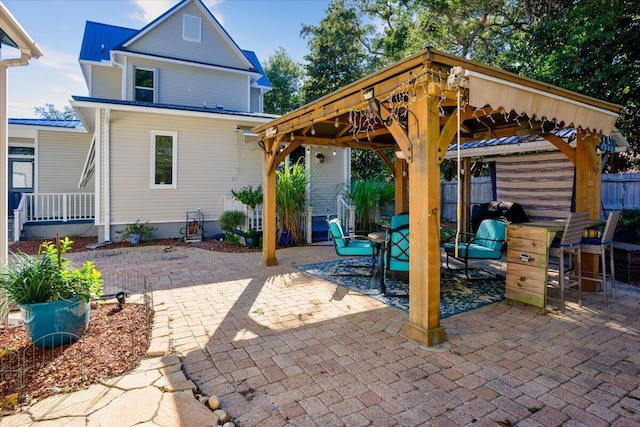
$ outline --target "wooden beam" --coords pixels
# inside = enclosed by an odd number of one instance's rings
[[[569,160],[576,167],[576,150],[567,143],[561,138],[554,134],[545,133],[540,136],[551,143],[561,151]],[[594,154],[595,156],[595,149]]]
[[[575,190],[576,196],[576,211],[585,211],[589,212],[589,219],[594,220],[600,219],[601,197],[601,158],[596,152],[596,147],[598,143],[597,135],[593,133],[588,133],[578,128],[577,134],[576,155],[576,186]],[[582,271],[588,271],[595,272],[599,271],[599,256],[596,254],[590,254],[582,253]],[[585,291],[592,292],[596,291],[596,282],[584,280],[582,286]]]
[[[457,133],[458,129],[457,115],[460,114],[460,120],[461,124],[465,120],[473,116],[474,109],[467,105],[461,113],[457,109],[447,118],[446,122],[442,128],[437,146],[437,152],[438,162],[441,163],[444,158],[445,154]]]
[[[380,150],[376,150],[375,152],[383,161],[389,169],[392,175],[393,173],[394,175],[395,167],[395,166],[391,161],[385,152]],[[396,158],[396,162],[397,164],[397,160]]]
[[[411,244],[411,258],[409,276],[410,285],[409,298],[409,318],[405,328],[405,336],[429,346],[437,345],[445,341],[445,330],[440,324],[440,263],[441,259],[439,243],[440,189],[439,163],[436,156],[436,147],[440,137],[439,109],[434,97],[419,96],[417,101],[410,105],[409,138],[413,143],[413,162],[408,164],[410,180],[409,191],[409,201]]]
[[[395,198],[394,211],[396,215],[404,212],[408,212],[409,207],[408,200],[408,191],[407,184],[408,180],[407,163],[403,160],[396,157],[395,166],[394,170],[393,170],[395,186]]]
[[[277,166],[284,161],[289,154],[302,145],[302,141],[300,139],[296,139],[290,144],[284,148],[284,150],[278,153],[276,149],[275,155],[271,156],[268,163],[268,168],[269,172],[274,171]],[[278,142],[275,146],[275,148],[279,147],[279,141],[284,137],[281,135],[277,138]]]

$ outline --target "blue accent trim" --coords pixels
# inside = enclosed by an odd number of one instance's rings
[[[81,121],[77,120],[60,120],[40,119],[18,118],[8,118],[8,124],[18,125],[37,126],[51,127],[66,128],[76,128],[82,126]]]
[[[60,221],[62,220],[56,221],[28,221],[24,224],[31,227],[36,226],[43,226],[58,225],[71,224],[69,225],[76,224],[83,224],[94,223],[94,219],[88,219],[86,220],[78,220]]]

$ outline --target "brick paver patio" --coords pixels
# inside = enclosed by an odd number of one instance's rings
[[[640,426],[640,293],[637,288],[620,285],[617,300],[604,307],[601,294],[587,294],[580,309],[572,292],[568,294],[567,314],[540,314],[539,310],[516,303],[512,307],[502,302],[442,320],[448,342],[438,348],[425,348],[402,336],[407,313],[296,270],[295,265],[335,259],[333,246],[312,246],[277,250],[279,266],[266,268],[260,265],[261,253],[242,254],[220,253],[180,246],[167,253],[158,247],[106,250],[70,254],[78,261],[92,258],[102,271],[135,269],[144,273],[153,285],[155,311],[168,319],[172,350],[182,358],[182,370],[205,395],[216,395],[237,426],[486,426]]]

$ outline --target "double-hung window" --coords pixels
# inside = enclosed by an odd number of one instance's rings
[[[178,140],[176,132],[151,131],[151,188],[177,188],[177,146]]]
[[[135,101],[150,102],[155,102],[156,73],[154,69],[135,68],[135,83],[134,89]]]

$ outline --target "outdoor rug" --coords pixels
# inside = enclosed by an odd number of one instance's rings
[[[441,289],[440,318],[444,318],[504,300],[505,282],[502,276],[493,277],[479,269],[469,269],[472,277],[484,274],[485,278],[473,280],[465,280],[464,269],[449,270],[445,268],[442,270]],[[363,259],[354,258],[341,260],[341,267],[335,277],[331,275],[339,261],[311,264],[296,266],[300,270],[349,289],[376,299],[386,304],[408,312],[408,297],[388,297],[381,294],[379,290],[380,284],[380,272],[374,277],[365,277],[371,271],[370,266],[364,266]],[[408,289],[408,284],[399,280],[387,279],[387,294],[406,293]]]

